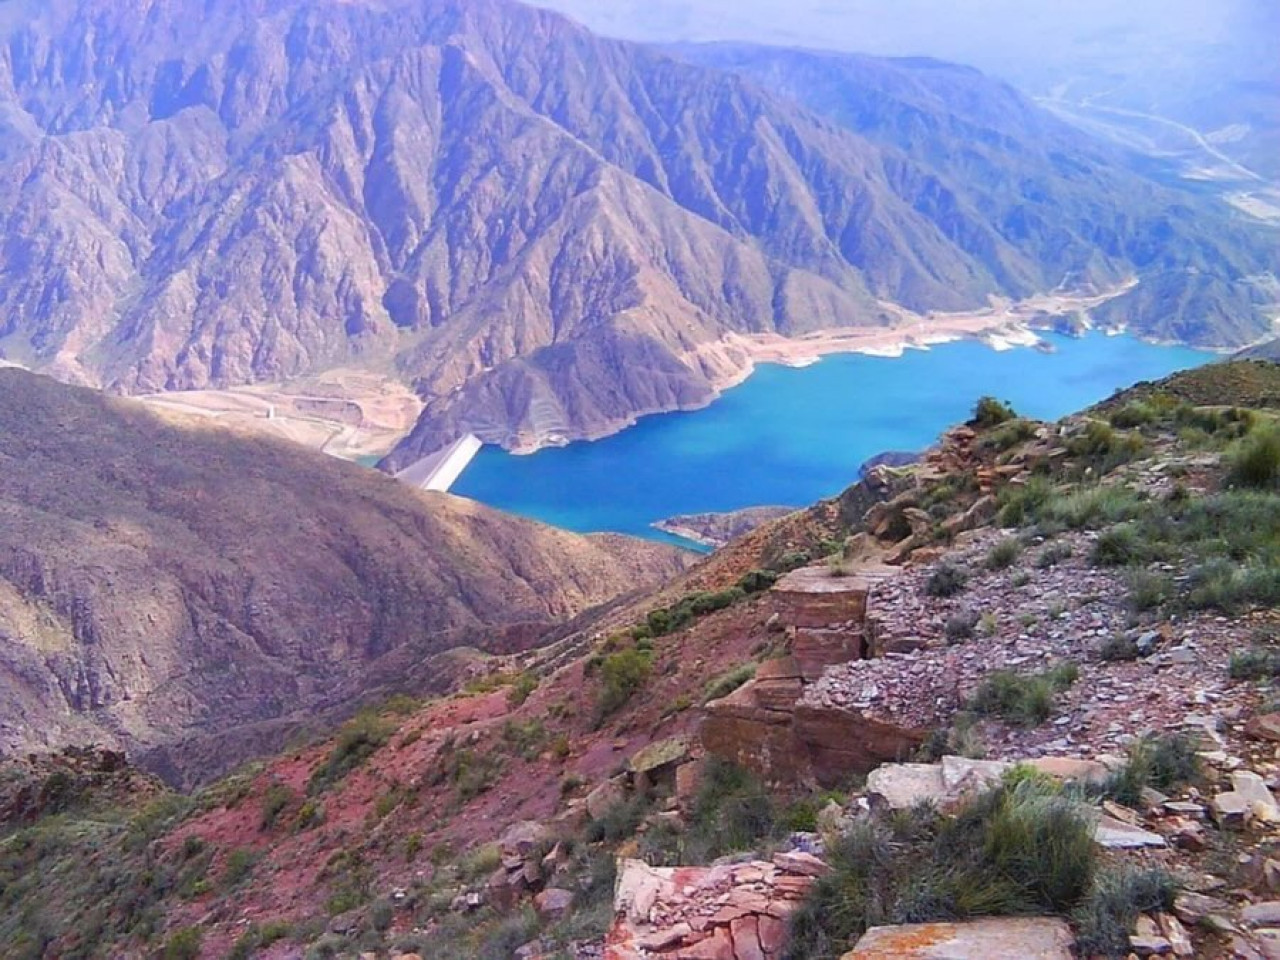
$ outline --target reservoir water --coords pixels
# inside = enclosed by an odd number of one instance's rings
[[[855,483],[861,463],[886,450],[919,450],[931,444],[944,429],[967,418],[977,397],[987,393],[1011,402],[1019,414],[1054,419],[1106,398],[1119,388],[1208,362],[1214,356],[1186,348],[1151,345],[1129,337],[1092,333],[1078,339],[1044,334],[1056,350],[1050,354],[1027,348],[999,352],[974,341],[950,343],[890,359],[856,354],[833,355],[803,369],[764,364],[745,382],[703,410],[645,417],[635,426],[603,440],[547,449],[530,456],[513,456],[493,446],[482,450],[452,489],[453,493],[579,532],[612,531],[666,539],[649,524],[677,514],[730,510],[762,504],[805,506]]]

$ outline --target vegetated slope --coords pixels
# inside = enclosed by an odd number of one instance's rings
[[[145,754],[151,766],[178,780],[208,777],[282,738],[287,726],[380,689],[440,690],[454,673],[437,655],[463,644],[501,652],[528,647],[552,624],[632,590],[655,584],[683,569],[689,555],[670,547],[616,536],[583,537],[505,515],[465,500],[415,491],[378,473],[280,442],[244,436],[202,422],[166,421],[141,406],[14,369],[0,371],[0,749],[14,750],[98,741]]]
[[[881,732],[900,713],[931,718],[922,755],[985,753],[992,761],[1050,757],[1090,769],[1096,757],[1126,754],[1129,766],[1088,790],[1134,806],[1133,818],[1170,838],[1159,856],[1161,889],[1210,873],[1225,917],[1266,890],[1257,864],[1264,834],[1214,829],[1214,819],[1137,803],[1144,785],[1207,808],[1242,766],[1267,771],[1275,750],[1245,737],[1277,671],[1274,606],[1280,464],[1271,456],[1269,476],[1237,477],[1242,452],[1266,448],[1275,413],[1234,409],[1280,367],[1223,363],[1167,379],[1136,395],[1045,425],[1024,420],[992,403],[990,421],[951,431],[917,465],[877,470],[840,496],[771,522],[701,562],[678,585],[637,598],[625,617],[593,620],[572,657],[547,648],[491,664],[455,696],[423,704],[401,701],[362,713],[327,740],[297,748],[189,797],[156,794],[104,756],[83,752],[0,767],[0,933],[30,953],[74,957],[169,950],[207,957],[408,951],[444,960],[507,956],[537,937],[548,955],[598,956],[604,930],[620,920],[613,904],[615,857],[699,866],[725,855],[771,851],[795,830],[820,830],[830,864],[849,875],[838,841],[864,827],[942,824],[933,814],[870,815],[862,786],[820,791],[803,777],[771,782],[730,764],[698,735],[703,716],[738,708],[747,716],[785,712],[799,657],[814,657],[822,637],[864,636],[847,606],[804,603],[805,629],[794,624],[796,596],[770,589],[764,569],[743,580],[738,569],[817,563],[807,582],[843,581],[833,550],[845,560],[896,551],[904,569],[863,593],[882,650],[817,664],[824,682],[851,673],[844,690],[859,694],[868,675],[881,692],[811,731],[838,751],[865,719]],[[910,881],[954,861],[979,885],[1008,883],[1008,874],[940,845],[917,865],[921,830],[854,862],[893,892],[892,908],[916,920],[1029,910],[1021,897],[920,898]],[[1080,937],[1112,937],[1091,954],[1126,956],[1137,912],[1169,906],[1164,895],[1142,906],[1114,867],[1153,867],[1151,851],[1088,856],[1097,889],[1078,888],[1035,909],[1068,914]],[[792,956],[840,957],[867,924],[886,920],[851,884],[810,899],[808,922],[791,924]],[[754,682],[771,691],[766,710],[722,698]],[[1141,751],[1156,748],[1179,766],[1155,773]],[[1205,742],[1163,736],[1187,723]],[[1212,931],[1199,930],[1196,947],[1206,956]],[[142,789],[146,806],[121,798]]]
[[[1040,145],[1042,117],[1019,101],[1027,134],[1009,126],[972,170],[948,164],[971,131],[948,127],[946,102],[936,97],[903,122],[922,123],[934,139],[901,145],[855,135],[729,73],[679,62],[646,47],[602,40],[556,15],[497,0],[396,0],[380,5],[317,0],[235,0],[208,8],[188,0],[154,0],[143,15],[107,0],[24,0],[7,7],[0,50],[0,232],[0,348],[9,359],[127,392],[281,380],[347,364],[395,371],[428,402],[419,427],[389,463],[397,467],[468,429],[506,446],[609,433],[641,413],[702,405],[749,361],[731,335],[892,322],[883,300],[918,310],[980,307],[991,294],[1018,296],[1059,286],[1108,286],[1134,273],[1163,277],[1191,266],[1226,285],[1272,268],[1270,235],[1245,234],[1216,210],[1123,173],[1080,136]],[[1212,344],[1252,339],[1261,320],[1245,310],[1240,329],[1186,328],[1185,339]],[[1035,190],[1022,162],[1047,152],[1071,191]],[[1164,330],[1165,304],[1126,318],[1135,329]],[[1000,182],[1001,205],[986,202],[991,180]],[[1001,88],[974,83],[978,101]]]

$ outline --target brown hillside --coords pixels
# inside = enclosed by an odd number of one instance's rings
[[[432,656],[463,644],[501,652],[533,644],[548,625],[628,591],[653,585],[682,569],[688,556],[672,548],[618,537],[582,537],[514,518],[454,497],[420,493],[375,472],[295,447],[179,420],[163,420],[142,406],[8,368],[0,375],[0,749],[15,750],[96,740],[149,755],[153,766],[177,780],[214,775],[251,751],[277,744],[290,717],[341,705],[380,687],[439,690],[452,676]]]

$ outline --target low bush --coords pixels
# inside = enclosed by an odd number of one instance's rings
[[[749,681],[754,677],[757,666],[753,663],[747,663],[732,669],[709,681],[705,689],[703,697],[703,703],[707,703],[729,695]]]
[[[1135,611],[1142,612],[1158,608],[1167,602],[1174,594],[1174,585],[1168,577],[1145,570],[1135,570],[1128,577],[1129,604]]]
[[[308,785],[308,792],[313,794],[321,791],[344,777],[385,744],[395,731],[395,726],[371,712],[363,712],[344,724],[340,730],[334,746],[326,759],[311,775]]]
[[[1102,644],[1099,650],[1099,656],[1103,661],[1111,662],[1134,661],[1142,657],[1142,653],[1134,639],[1123,635],[1118,635],[1110,638]]]
[[[1149,736],[1137,741],[1130,747],[1126,764],[1110,776],[1103,788],[1104,794],[1123,804],[1134,806],[1140,803],[1143,788],[1150,787],[1165,790],[1194,782],[1201,777],[1201,767],[1194,743],[1184,736],[1175,733],[1157,736]]]
[[[1077,948],[1081,956],[1100,956],[1112,958],[1122,958],[1130,955],[1130,935],[1140,914],[1171,910],[1177,887],[1171,876],[1162,869],[1145,869],[1121,868],[1099,873],[1085,900],[1073,912],[1071,917],[1077,934]]]
[[[164,960],[199,960],[203,939],[203,931],[197,927],[186,927],[176,931],[166,940],[161,954]]]
[[[1000,915],[1067,913],[1083,906],[1093,883],[1097,859],[1088,812],[1053,785],[1036,778],[1010,782],[975,799],[953,819],[925,807],[891,817],[862,820],[827,852],[833,870],[818,881],[792,920],[785,956],[791,960],[824,960],[839,957],[870,926]]]
[[[250,877],[257,862],[257,856],[252,850],[245,848],[235,848],[228,854],[221,877],[221,882],[224,887],[229,889],[238,885]]]
[[[1280,677],[1280,648],[1258,645],[1246,650],[1233,653],[1230,659],[1229,672],[1232,678],[1238,680],[1264,680]]]
[[[608,655],[600,665],[602,687],[597,706],[598,719],[604,719],[623,707],[648,681],[652,668],[652,654],[636,649],[631,649]]]
[[[993,571],[1007,569],[1016,561],[1022,550],[1022,545],[1016,537],[1007,537],[995,544],[988,552],[985,559],[985,564],[988,569]]]
[[[1229,457],[1228,482],[1233,486],[1259,490],[1269,490],[1280,489],[1280,428],[1271,427],[1254,431],[1238,444]]]
[[[1042,674],[1021,674],[1008,670],[1000,670],[989,675],[978,688],[969,704],[970,709],[981,716],[994,716],[1021,726],[1036,726],[1045,721],[1053,712],[1056,694],[1070,686],[1078,678],[1078,668],[1073,664],[1061,664]]]
[[[1185,603],[1192,609],[1215,609],[1231,615],[1252,607],[1280,607],[1280,565],[1266,560],[1240,563],[1226,558],[1214,558],[1194,568],[1191,573]]]
[[[1054,542],[1045,546],[1036,557],[1034,564],[1038,569],[1048,569],[1070,558],[1074,554],[1070,544],[1063,542]]]
[[[969,572],[962,567],[947,561],[943,561],[935,567],[925,584],[925,592],[928,596],[940,598],[952,597],[963,591],[967,585],[969,577]]]
[[[779,574],[771,570],[755,569],[742,576],[738,582],[738,586],[746,595],[765,591],[774,585],[779,578]]]
[[[523,704],[537,688],[539,684],[537,676],[530,672],[526,671],[519,674],[508,689],[508,704],[513,708]]]
[[[280,815],[294,800],[296,796],[295,792],[285,784],[277,782],[273,782],[264,793],[260,824],[260,830],[269,831],[274,827]]]
[[[971,421],[972,425],[981,429],[988,429],[1012,420],[1017,416],[1011,405],[990,396],[982,396],[976,403]]]
[[[976,610],[966,609],[950,616],[945,623],[944,632],[947,639],[953,643],[957,643],[972,638],[981,618],[980,614]]]
[[[1135,524],[1120,524],[1102,532],[1095,541],[1089,560],[1094,566],[1111,567],[1125,566],[1146,559],[1146,548]]]

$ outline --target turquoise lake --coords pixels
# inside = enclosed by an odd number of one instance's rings
[[[1008,401],[1023,415],[1051,420],[1106,398],[1119,388],[1208,362],[1213,355],[1185,348],[1156,346],[1128,337],[1093,333],[1080,338],[1043,335],[1057,349],[1052,354],[1024,348],[999,352],[973,341],[950,343],[888,359],[855,354],[829,356],[806,368],[766,365],[704,410],[644,417],[636,426],[608,438],[515,457],[493,446],[482,450],[453,488],[453,493],[579,532],[611,531],[667,539],[649,524],[677,514],[728,510],[763,504],[803,506],[838,492],[857,480],[859,467],[870,457],[888,450],[919,450],[931,444],[944,429],[967,418],[977,397],[987,393]]]

